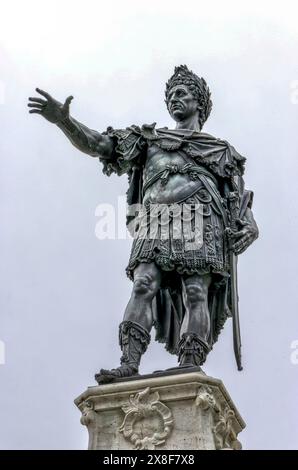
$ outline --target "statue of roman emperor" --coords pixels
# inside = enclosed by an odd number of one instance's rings
[[[173,75],[166,84],[165,99],[168,111],[176,124],[174,129],[156,128],[155,124],[138,126],[133,124],[125,129],[108,128],[104,133],[90,129],[73,118],[69,111],[72,95],[62,104],[40,88],[35,89],[42,96],[29,98],[30,113],[38,114],[59,127],[75,147],[101,162],[104,174],[128,175],[129,186],[127,193],[127,224],[134,223],[134,236],[131,253],[126,271],[133,284],[131,295],[119,327],[119,341],[122,352],[119,366],[111,369],[102,369],[94,376],[99,384],[138,374],[141,357],[145,352],[150,341],[150,333],[153,326],[156,330],[156,339],[164,344],[169,352],[178,356],[179,368],[200,367],[205,361],[228,317],[233,317],[234,347],[238,368],[242,369],[240,348],[241,344],[238,309],[237,278],[237,258],[258,236],[258,230],[252,211],[253,193],[245,188],[243,177],[245,160],[228,142],[201,131],[210,114],[212,106],[211,95],[205,80],[188,69],[185,65],[176,67]],[[192,225],[200,212],[201,243],[191,245],[184,229],[177,235],[175,228],[175,219],[180,219],[182,225]],[[152,208],[169,208],[167,231],[168,236],[162,236],[163,226],[160,217],[155,217],[154,231],[150,225]],[[132,208],[140,206],[144,209],[136,214]],[[189,208],[188,217],[183,216],[185,207]]]

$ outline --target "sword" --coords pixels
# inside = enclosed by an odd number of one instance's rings
[[[237,365],[239,372],[243,369],[241,362],[241,342],[240,325],[238,304],[239,300],[238,293],[237,270],[237,265],[238,257],[234,253],[232,249],[233,239],[230,235],[229,242],[229,260],[230,268],[231,290],[231,304],[232,310],[233,332],[233,340],[234,352]],[[228,234],[231,235],[238,230],[237,224],[237,220],[239,217],[239,195],[237,191],[229,192],[228,200],[229,199],[230,222],[230,226],[228,229]]]

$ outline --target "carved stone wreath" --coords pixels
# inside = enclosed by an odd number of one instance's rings
[[[171,411],[166,405],[159,401],[159,396],[158,392],[151,393],[150,389],[149,387],[135,394],[130,396],[130,403],[121,407],[125,414],[123,422],[119,429],[120,432],[123,432],[124,437],[130,441],[134,445],[134,449],[145,449],[154,450],[156,446],[163,444],[171,432],[173,425],[173,417]],[[140,429],[138,425],[143,421],[152,422],[156,417],[158,420],[158,424],[152,433],[147,430]]]

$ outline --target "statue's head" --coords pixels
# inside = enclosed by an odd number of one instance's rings
[[[177,122],[183,121],[197,113],[198,117],[199,128],[201,129],[209,116],[212,108],[211,94],[204,78],[199,78],[198,76],[188,69],[186,65],[181,65],[177,67],[176,66],[173,75],[166,84],[166,90],[165,92],[167,108],[172,118]]]

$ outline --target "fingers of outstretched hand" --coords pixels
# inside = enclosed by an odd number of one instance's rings
[[[71,95],[67,97],[63,106],[64,110],[69,110],[69,108],[70,104],[73,99],[73,96]]]
[[[32,109],[28,111],[30,112],[28,113],[32,113],[33,115],[33,113],[42,114],[42,111],[38,109]]]
[[[36,97],[29,97],[29,101],[34,103],[38,103],[43,105],[47,104],[47,101],[43,99]]]
[[[43,96],[48,100],[51,100],[52,99],[51,95],[48,94],[48,93],[41,89],[37,88],[36,87],[36,91]]]
[[[28,105],[27,106],[32,108],[43,109],[45,105],[37,103],[28,103]]]

